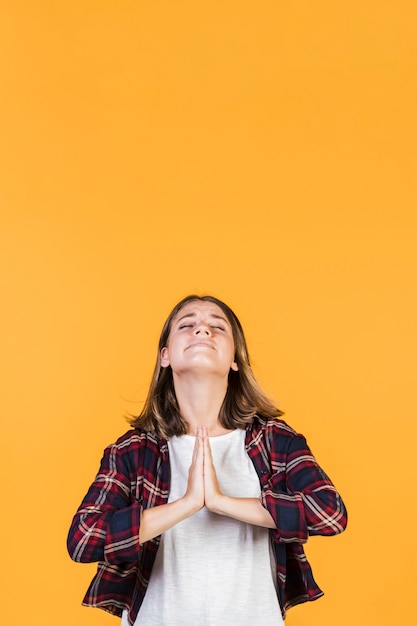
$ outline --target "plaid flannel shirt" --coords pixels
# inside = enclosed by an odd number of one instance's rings
[[[99,471],[72,521],[67,542],[68,550],[72,559],[79,562],[98,562],[98,569],[84,598],[83,605],[101,608],[120,617],[123,609],[127,609],[129,622],[134,623],[145,594],[161,537],[139,544],[139,530],[142,510],[167,503],[170,484],[170,471],[167,441],[147,432],[135,429],[129,431],[105,450]],[[303,436],[298,434],[280,419],[268,420],[257,415],[251,425],[247,425],[245,443],[247,452],[253,463],[260,480],[262,505],[270,512],[277,528],[270,531],[275,558],[278,587],[278,598],[284,617],[287,609],[299,603],[314,600],[324,595],[316,584],[302,546],[310,535],[333,535],[342,532],[346,527],[347,515],[344,503],[330,480],[317,463]]]

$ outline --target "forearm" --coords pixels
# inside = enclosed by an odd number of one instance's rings
[[[217,514],[226,516],[254,525],[270,528],[276,528],[272,517],[266,508],[265,509],[258,498],[234,498],[220,493],[215,499],[209,510]]]
[[[139,534],[139,541],[141,545],[168,530],[180,522],[197,512],[201,507],[190,502],[190,499],[183,497],[173,502],[147,509],[142,512]]]
[[[275,522],[277,530],[277,541],[305,543],[310,535],[333,535],[342,532],[346,526],[347,516],[344,504],[335,487],[327,475],[318,464],[307,445],[305,439],[299,435],[292,440],[289,448],[284,457],[279,450],[274,453],[272,459],[277,471],[270,476],[266,485],[262,487],[261,501],[263,505],[270,513]],[[285,461],[286,467],[285,473],[281,471],[281,464]]]
[[[80,507],[72,522],[68,535],[67,542],[68,551],[72,559],[78,562],[85,562],[106,561],[110,563],[131,562],[137,561],[140,548],[138,538],[140,525],[141,507],[137,502],[123,509],[104,511],[93,505]]]

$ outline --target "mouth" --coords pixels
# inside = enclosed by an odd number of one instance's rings
[[[205,347],[210,349],[214,349],[214,347],[210,343],[202,341],[198,341],[191,344],[186,348],[187,350],[192,348],[199,347]]]

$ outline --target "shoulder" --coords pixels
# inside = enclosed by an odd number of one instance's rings
[[[156,472],[160,464],[168,459],[168,446],[165,439],[160,439],[153,433],[137,429],[131,429],[105,448],[101,461],[100,472],[115,474],[122,476],[130,476],[133,481],[137,476],[146,473]]]
[[[262,416],[256,415],[251,426],[251,439],[259,445],[266,447],[270,454],[285,455],[285,456],[307,450],[307,445],[305,437],[293,428],[285,421],[279,418],[266,418]]]
[[[148,463],[150,456],[157,458],[162,457],[166,454],[167,446],[166,440],[157,437],[154,433],[139,429],[134,428],[129,430],[118,438],[117,440],[106,447],[104,453],[104,458],[113,458],[115,463],[132,464],[137,465],[141,458],[144,462],[145,455]]]
[[[297,437],[304,437],[298,433],[285,421],[279,418],[267,418],[260,415],[255,415],[254,420],[251,426],[251,430],[254,432],[262,431],[265,436],[270,436],[275,437],[280,436],[285,438],[291,440]]]
[[[148,446],[153,446],[160,447],[166,444],[166,440],[157,437],[154,433],[136,428],[134,428],[129,430],[122,435],[113,443],[107,447],[118,450],[135,449]]]

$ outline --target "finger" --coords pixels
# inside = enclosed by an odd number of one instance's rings
[[[199,437],[199,429],[197,428],[195,440],[192,457],[192,464],[196,464],[195,463],[198,457],[200,444]]]
[[[204,440],[204,448],[205,456],[210,463],[213,464],[212,452],[210,444],[210,441],[208,436],[206,436]]]
[[[196,438],[193,453],[192,461],[194,464],[203,463],[204,450],[203,448],[204,444],[202,438],[201,428],[197,428],[196,434]]]

